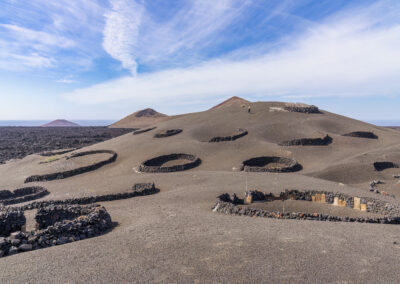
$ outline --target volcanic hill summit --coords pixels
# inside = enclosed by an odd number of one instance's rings
[[[145,108],[147,109],[140,110],[131,114],[111,125],[110,127],[119,128],[132,128],[143,127],[151,125],[155,123],[167,120],[171,118],[168,115],[160,113],[155,110],[151,108]]]
[[[77,124],[64,119],[58,119],[56,120],[55,120],[46,124],[42,125],[42,127],[79,127],[81,126]]]
[[[250,104],[250,102],[242,98],[235,96],[234,96],[230,98],[211,108],[212,109],[217,109],[222,107],[226,107],[234,105],[238,105],[243,106],[241,105],[246,105]]]

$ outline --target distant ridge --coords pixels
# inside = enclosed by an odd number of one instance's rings
[[[79,127],[81,126],[73,122],[68,121],[64,119],[58,119],[43,125],[40,127]]]
[[[171,118],[173,118],[172,117],[162,113],[160,113],[155,110],[151,108],[145,108],[147,109],[140,110],[131,114],[120,120],[111,125],[110,127],[115,128],[136,128],[145,127],[153,124],[159,122],[167,120]]]

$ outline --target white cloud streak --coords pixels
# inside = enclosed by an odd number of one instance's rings
[[[150,104],[155,100],[170,103],[174,101],[187,101],[193,99],[207,99],[237,95],[244,95],[248,97],[273,98],[296,96],[359,96],[380,95],[397,96],[396,90],[400,90],[400,22],[391,16],[395,7],[400,12],[399,6],[391,7],[390,14],[384,6],[375,6],[370,9],[345,12],[328,19],[321,25],[315,26],[296,37],[279,50],[239,61],[224,58],[185,68],[177,68],[130,77],[126,77],[78,90],[64,95],[65,98],[81,103],[105,103],[123,101],[129,101],[139,104]]]

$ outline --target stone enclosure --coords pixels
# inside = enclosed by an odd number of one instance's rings
[[[154,138],[163,138],[171,136],[176,135],[182,132],[182,129],[170,129],[172,130],[167,130],[156,134],[155,133]]]
[[[352,132],[345,134],[344,134],[341,136],[354,137],[361,138],[374,139],[378,139],[378,136],[373,133],[374,132],[360,131],[354,131],[356,132]]]
[[[323,138],[304,138],[289,140],[279,143],[279,145],[284,146],[325,146],[331,144],[333,140],[329,135],[327,135]]]
[[[299,104],[289,104],[284,107],[284,109],[290,112],[296,112],[310,114],[321,114],[321,112],[317,106],[311,105],[311,106]]]
[[[227,214],[248,216],[255,217],[260,217],[284,219],[294,219],[299,220],[304,219],[308,220],[354,222],[370,223],[393,224],[400,224],[400,206],[380,200],[368,197],[358,197],[340,193],[321,191],[312,191],[286,190],[285,192],[281,192],[279,196],[275,196],[274,194],[257,191],[249,191],[243,199],[239,198],[234,194],[231,196],[226,193],[219,196],[217,201],[213,208],[213,211]],[[347,207],[356,210],[378,214],[382,217],[358,217],[358,218],[335,216],[319,213],[290,212],[270,211],[258,208],[251,208],[251,203],[258,202],[268,202],[276,200],[299,200],[307,202],[314,202],[327,204],[327,206],[332,206]],[[248,203],[249,206],[243,206]]]
[[[219,136],[211,138],[208,142],[212,143],[213,142],[220,142],[229,141],[233,141],[247,135],[248,133],[248,131],[244,129],[238,129],[237,133],[233,134],[229,136]]]
[[[393,162],[390,162],[386,161],[384,162],[374,162],[373,165],[376,171],[382,171],[386,169],[393,168],[399,168],[399,165]]]
[[[92,202],[115,200],[153,194],[159,192],[153,183],[142,183],[140,184],[135,184],[130,192],[61,200],[54,200],[38,201],[19,207],[2,207],[0,213],[0,233],[2,237],[0,239],[0,257],[10,255],[21,252],[44,248],[49,246],[60,245],[100,235],[106,232],[112,228],[113,224],[110,216],[105,208]],[[36,223],[36,230],[29,232],[22,232],[26,222],[24,210],[38,209],[35,217]]]
[[[303,167],[294,159],[285,157],[269,156],[264,156],[258,157],[253,158],[243,161],[241,168],[242,171],[253,172],[274,172],[278,173],[289,172],[293,172],[300,171]]]
[[[33,186],[31,187],[27,187],[16,189],[13,191],[5,190],[1,190],[0,193],[0,204],[4,206],[4,205],[8,205],[20,203],[29,201],[41,198],[49,194],[49,192],[45,188],[38,186]]]
[[[25,183],[41,181],[48,181],[67,178],[70,177],[88,172],[96,170],[101,167],[107,164],[114,163],[117,158],[117,153],[113,151],[109,150],[91,150],[93,151],[88,151],[75,153],[66,158],[69,159],[89,155],[100,154],[104,153],[112,155],[108,159],[86,166],[66,171],[47,174],[41,175],[34,175],[30,176],[25,179]]]
[[[180,154],[171,154],[159,156],[151,159],[147,160],[140,165],[139,171],[143,172],[154,173],[162,173],[182,171],[188,170],[196,167],[201,164],[201,159],[194,155],[188,154],[178,153]],[[186,160],[185,164],[181,164],[166,166],[164,164],[175,160]]]
[[[143,133],[148,132],[154,129],[156,129],[156,127],[150,127],[152,128],[140,129],[133,132],[133,135],[137,135]]]

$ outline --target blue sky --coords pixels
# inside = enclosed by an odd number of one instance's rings
[[[151,0],[69,0],[47,1],[1,0],[0,5],[0,120],[33,119],[117,119],[145,107],[152,107],[161,112],[172,114],[204,110],[226,98],[236,95],[254,101],[288,101],[315,104],[324,109],[364,120],[400,120],[400,2],[396,0],[369,1],[331,0]]]

